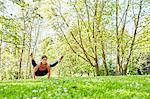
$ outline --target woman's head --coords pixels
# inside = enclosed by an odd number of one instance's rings
[[[48,59],[46,55],[43,55],[41,58],[41,60],[42,64],[46,64],[47,63],[47,59]]]

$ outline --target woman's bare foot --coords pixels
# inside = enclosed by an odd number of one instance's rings
[[[60,58],[60,62],[62,60],[64,56],[62,55]]]
[[[33,53],[30,54],[31,59],[35,59],[33,57]]]

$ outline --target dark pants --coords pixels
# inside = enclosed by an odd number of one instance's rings
[[[43,71],[41,71],[38,69],[35,73],[36,76],[43,76],[47,74],[48,72],[48,70],[47,69]],[[58,61],[55,62],[49,65],[51,67],[55,67],[58,63]],[[33,61],[32,59],[32,64],[34,68],[37,64],[34,59]]]

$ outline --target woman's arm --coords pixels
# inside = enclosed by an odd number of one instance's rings
[[[50,64],[50,67],[55,67],[63,58],[63,56],[62,56],[54,62]]]
[[[51,71],[50,66],[47,66],[48,74],[48,79],[50,79]]]
[[[34,67],[34,71],[33,78],[36,79],[36,75],[35,74],[39,67],[39,65],[37,65]]]

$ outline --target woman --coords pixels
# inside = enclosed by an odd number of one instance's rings
[[[30,54],[32,60],[32,64],[34,68],[34,71],[33,78],[36,79],[36,76],[45,76],[48,72],[48,79],[50,79],[51,69],[51,67],[53,67],[57,65],[63,58],[63,56],[62,56],[55,62],[51,64],[49,64],[47,63],[47,59],[48,59],[46,55],[43,55],[41,58],[41,60],[39,64],[36,64],[36,63],[33,57],[33,55],[31,52],[31,56]]]

